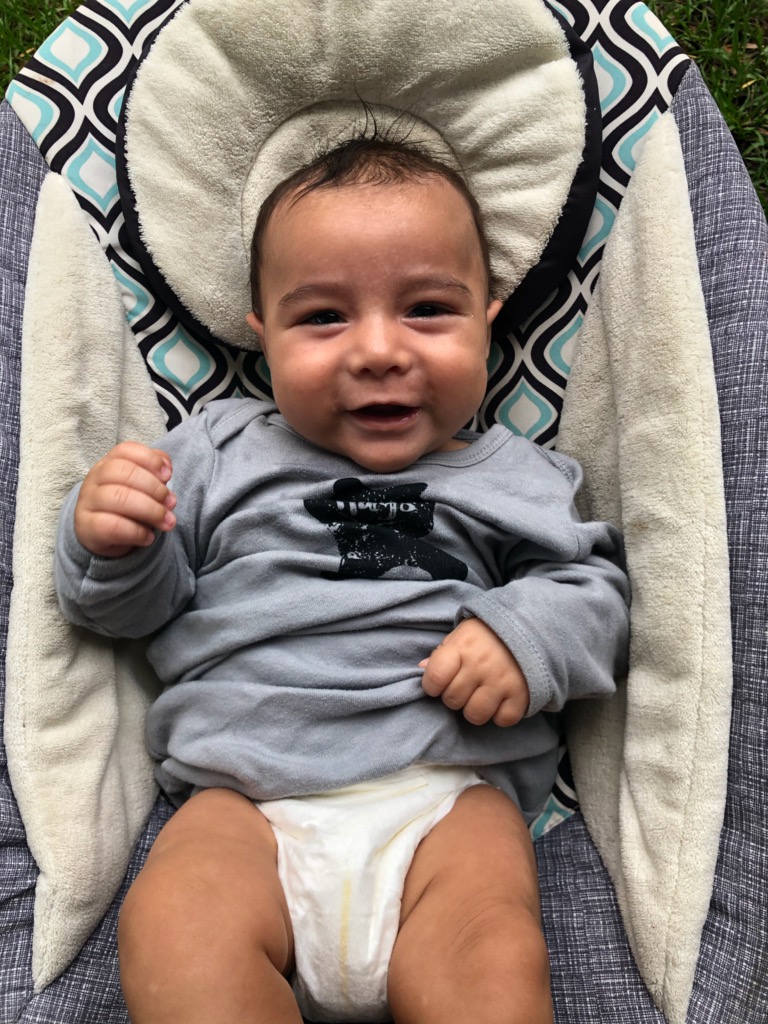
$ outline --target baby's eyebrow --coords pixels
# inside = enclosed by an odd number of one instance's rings
[[[438,275],[426,274],[405,278],[398,290],[400,295],[406,295],[412,292],[423,290],[456,291],[467,295],[471,294],[471,290],[467,284],[451,275]],[[334,282],[308,282],[293,289],[284,294],[278,301],[278,307],[284,307],[310,299],[319,298],[326,300],[333,297],[335,293],[343,293],[343,284]]]
[[[326,297],[336,291],[340,291],[342,286],[331,284],[311,283],[307,283],[289,291],[280,298],[278,305],[282,307],[290,305],[293,303],[321,296]]]
[[[448,290],[459,291],[466,294],[471,294],[471,290],[467,284],[451,275],[424,275],[422,276],[415,276],[404,281],[401,290],[402,293],[406,293],[412,290],[429,289]]]

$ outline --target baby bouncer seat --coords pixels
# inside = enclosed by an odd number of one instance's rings
[[[0,110],[2,232],[2,573],[0,620],[8,646],[3,772],[0,778],[0,1020],[121,1024],[127,1020],[118,982],[115,931],[120,902],[171,809],[153,787],[140,724],[153,685],[138,649],[84,636],[60,620],[49,580],[53,527],[62,496],[97,456],[125,435],[148,441],[218,396],[269,395],[268,371],[243,331],[244,245],[260,198],[319,142],[345,133],[364,99],[385,118],[407,113],[418,133],[464,166],[485,211],[507,302],[495,328],[481,428],[495,422],[579,457],[585,467],[584,514],[614,520],[624,530],[634,598],[631,673],[614,700],[570,708],[565,721],[576,791],[567,758],[543,815],[534,824],[557,1022],[759,1023],[768,1011],[764,910],[768,844],[763,816],[768,528],[763,495],[768,240],[764,216],[729,135],[698,73],[648,8],[630,0],[476,0],[273,2],[262,0],[89,0],[52,35],[12,85]]]

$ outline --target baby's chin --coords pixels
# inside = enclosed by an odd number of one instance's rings
[[[399,472],[408,468],[413,465],[423,456],[439,452],[455,451],[468,447],[468,442],[453,437],[442,443],[415,447],[408,451],[386,451],[375,445],[368,450],[338,448],[337,453],[344,456],[363,469],[369,472],[383,474]]]
[[[443,430],[435,429],[417,407],[412,415],[408,410],[397,408],[389,418],[382,414],[355,413],[343,419],[336,429],[318,430],[298,417],[283,416],[297,434],[316,447],[345,458],[367,472],[380,474],[397,473],[413,465],[423,456],[437,452],[460,450],[467,447],[468,443],[455,437],[455,432],[462,428],[454,423]]]

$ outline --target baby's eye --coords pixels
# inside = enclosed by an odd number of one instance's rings
[[[302,323],[314,326],[320,326],[338,323],[342,321],[341,315],[332,310],[321,310],[312,313],[302,319]]]
[[[435,303],[425,303],[416,304],[409,312],[409,316],[415,318],[431,318],[448,314],[449,310],[445,306]]]

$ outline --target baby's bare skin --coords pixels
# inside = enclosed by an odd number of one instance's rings
[[[500,726],[506,727],[516,724],[527,713],[530,697],[528,685],[517,661],[506,646],[486,624],[475,618],[469,618],[460,623],[420,665],[425,669],[421,684],[428,695],[441,698],[445,705],[454,710],[462,710],[465,718],[473,725],[481,725],[491,721]]]
[[[118,444],[93,466],[85,478],[77,500],[74,519],[76,536],[81,544],[93,554],[103,557],[123,557],[139,546],[146,547],[153,543],[156,531],[167,532],[175,526],[176,520],[173,511],[177,499],[167,486],[172,474],[172,464],[169,456],[160,450],[132,441]]]
[[[206,790],[188,801],[161,832],[139,877],[130,890],[120,918],[119,939],[122,984],[133,1024],[302,1024],[287,978],[293,964],[293,931],[277,873],[276,843],[269,823],[249,800],[229,790]],[[552,1024],[546,947],[541,933],[535,861],[528,831],[515,805],[488,785],[469,788],[418,847],[405,881],[399,931],[390,962],[388,996],[395,1024]]]

